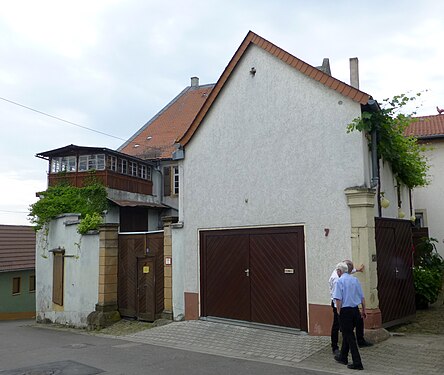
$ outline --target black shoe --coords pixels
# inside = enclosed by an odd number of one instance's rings
[[[368,347],[374,346],[373,345],[373,344],[369,342],[364,340],[365,341],[359,342],[358,343],[359,348]]]
[[[357,365],[352,363],[352,364],[347,365],[348,370],[349,369],[358,370],[362,370],[364,369],[362,365],[362,364]]]
[[[336,355],[334,358],[337,362],[342,364],[347,365],[348,363],[348,359],[345,359],[340,356],[341,355]]]

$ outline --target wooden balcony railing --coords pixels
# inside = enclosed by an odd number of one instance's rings
[[[145,180],[127,175],[120,174],[116,172],[108,170],[104,170],[102,171],[95,171],[94,173],[88,172],[80,172],[58,173],[57,174],[51,173],[48,176],[48,186],[54,186],[60,183],[68,183],[73,186],[80,187],[85,186],[85,183],[92,179],[96,179],[106,187],[118,190],[148,195],[152,195],[152,181]]]

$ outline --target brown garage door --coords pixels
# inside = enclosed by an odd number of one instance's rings
[[[210,316],[297,328],[307,331],[306,298],[306,286],[303,227],[280,227],[274,228],[248,229],[201,232],[201,280],[202,316]]]

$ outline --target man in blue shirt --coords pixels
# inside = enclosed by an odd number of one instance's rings
[[[365,301],[361,286],[358,279],[352,276],[348,272],[348,266],[344,261],[337,265],[336,269],[339,277],[334,290],[333,295],[336,305],[343,338],[341,353],[335,357],[335,361],[348,365],[349,369],[363,370],[363,367],[355,335],[354,330],[361,314],[362,318],[366,318],[366,312]],[[348,355],[350,351],[353,360],[352,364],[348,364]],[[362,305],[362,313],[359,309],[360,304]]]

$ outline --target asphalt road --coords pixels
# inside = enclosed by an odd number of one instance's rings
[[[121,374],[127,375],[138,374],[148,374],[152,375],[163,374],[203,374],[222,375],[239,374],[271,375],[278,374],[315,375],[327,374],[322,372],[301,369],[191,352],[137,343],[62,330],[57,330],[35,327],[33,321],[0,321],[0,375],[68,375]]]

